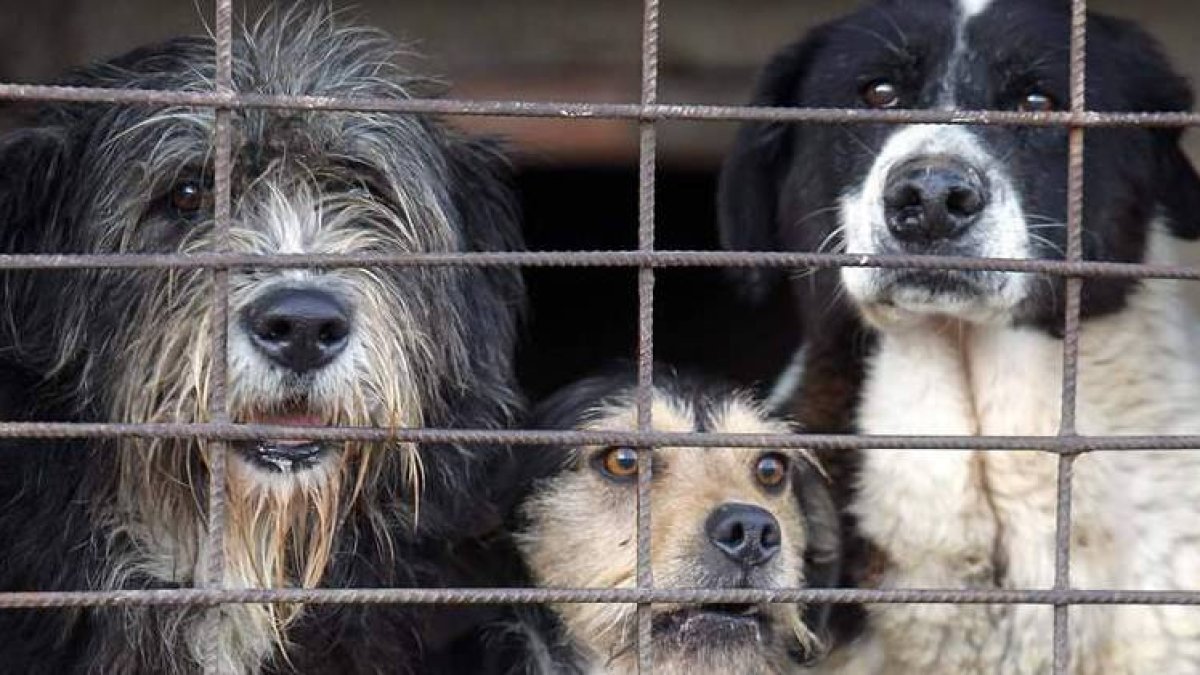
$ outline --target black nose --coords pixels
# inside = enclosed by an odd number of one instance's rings
[[[960,236],[976,223],[987,204],[987,193],[983,178],[975,169],[960,161],[945,157],[929,157],[906,162],[892,169],[888,176],[884,191],[884,207],[887,226],[892,235],[901,242],[917,244],[929,244],[936,241],[954,239]]]
[[[710,514],[706,522],[706,532],[713,546],[737,563],[748,566],[760,565],[768,561],[779,551],[781,544],[781,534],[777,520],[771,513],[759,507],[746,504],[731,503],[721,505]]]
[[[242,318],[251,340],[260,351],[280,366],[296,372],[304,372],[324,367],[345,349],[350,329],[350,317],[346,308],[335,296],[321,290],[288,288],[270,292],[247,307]]]

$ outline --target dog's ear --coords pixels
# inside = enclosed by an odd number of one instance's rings
[[[492,138],[458,136],[452,133],[448,149],[455,204],[462,218],[470,249],[476,251],[519,251],[524,249],[520,225],[520,210],[517,200],[513,170],[502,143]]]
[[[1200,238],[1200,179],[1195,168],[1176,139],[1159,156],[1161,170],[1159,183],[1161,187],[1161,201],[1167,216],[1167,224],[1173,234],[1181,238],[1192,240]]]
[[[53,202],[62,182],[65,170],[66,140],[57,128],[34,128],[16,131],[0,137],[0,247],[5,252],[33,252],[36,239],[45,228],[43,219],[53,217]]]
[[[520,213],[511,167],[499,144],[491,139],[460,137],[450,132],[446,147],[450,188],[462,250],[469,252],[518,252],[524,250]],[[505,406],[515,410],[523,407],[523,402],[511,399],[513,392],[501,393],[513,380],[513,359],[519,324],[524,315],[526,296],[521,272],[517,267],[464,268],[461,292],[462,321],[466,328],[476,382],[476,394],[500,404],[503,395],[510,397]]]
[[[50,241],[50,237],[66,237],[66,228],[52,227],[53,219],[66,216],[59,212],[59,195],[71,184],[68,140],[64,131],[55,127],[31,127],[0,136],[0,251],[7,254],[40,253],[55,250],[67,250],[61,242]],[[41,287],[60,278],[26,273],[6,273],[0,279],[0,343],[6,346],[18,345],[26,366],[51,356],[46,352],[53,339],[47,332],[52,322],[42,320],[54,303],[46,301],[51,294],[61,292],[61,284]]]
[[[792,486],[793,494],[802,511],[807,537],[804,558],[804,581],[807,588],[833,588],[837,586],[841,575],[842,549],[839,514],[831,495],[829,479],[813,458],[807,458],[794,464]],[[828,640],[830,615],[833,606],[826,604],[809,604],[804,610],[803,619],[810,632],[817,637],[823,647]],[[801,655],[801,660],[811,659],[815,654]]]
[[[778,249],[777,222],[779,197],[790,165],[790,156],[796,130],[795,124],[773,122],[746,122],[739,128],[733,148],[724,161],[719,177],[718,200],[719,235],[723,249],[737,251],[769,251]],[[787,48],[773,57],[760,76],[751,103],[756,106],[773,107],[797,106],[798,89],[816,50],[819,38],[811,37]],[[780,282],[785,276],[778,269],[752,268],[730,270],[740,287],[751,299],[760,300],[767,295],[772,285]]]
[[[1092,16],[1088,31],[1104,32],[1106,39],[1094,43],[1106,45],[1103,58],[1115,61],[1115,66],[1124,72],[1139,73],[1138,77],[1130,79],[1125,98],[1132,103],[1127,112],[1186,112],[1191,110],[1194,102],[1193,94],[1187,80],[1173,69],[1156,40],[1132,22],[1103,16]],[[1159,200],[1165,212],[1168,227],[1174,235],[1187,239],[1200,239],[1200,178],[1181,145],[1183,129],[1179,127],[1149,129],[1153,136],[1156,161],[1153,184],[1159,192]]]
[[[1170,230],[1176,236],[1191,240],[1200,239],[1200,177],[1182,147],[1183,128],[1176,127],[1152,129],[1158,163],[1155,181]],[[1143,112],[1185,112],[1191,110],[1194,102],[1192,91],[1186,79],[1174,72],[1148,36],[1142,35],[1139,29],[1139,37],[1148,43],[1140,52],[1145,62],[1135,72],[1153,74],[1138,79],[1138,90],[1144,98],[1137,108]]]
[[[527,428],[547,430],[575,430],[585,421],[590,411],[608,402],[633,386],[635,378],[629,370],[623,367],[612,372],[583,379],[560,389],[538,403],[519,425]],[[519,530],[524,527],[516,510],[539,483],[568,469],[575,455],[571,447],[558,445],[532,446],[512,448],[506,456],[502,457],[490,471],[492,484],[506,486],[507,493],[498,493],[496,500],[509,516],[508,520]]]

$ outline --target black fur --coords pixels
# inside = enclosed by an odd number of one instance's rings
[[[838,509],[832,500],[826,476],[816,467],[804,461],[792,465],[792,491],[805,519],[805,529],[809,536],[804,561],[804,586],[811,588],[835,587],[841,575],[841,540]],[[532,414],[532,426],[539,429],[574,430],[581,428],[598,408],[631,401],[637,386],[636,370],[625,364],[616,364],[597,374],[562,388],[538,404]],[[503,634],[506,644],[516,653],[535,651],[549,654],[564,674],[576,673],[580,660],[557,617],[541,607],[518,611],[513,623],[522,625],[522,631],[492,631],[492,635]],[[739,391],[737,387],[718,380],[659,364],[653,370],[653,386],[673,399],[685,402],[695,413],[694,428],[701,433],[710,429],[713,413]],[[534,489],[537,483],[549,481],[571,465],[573,453],[570,447],[551,447],[533,452],[524,465],[526,472],[521,482]],[[803,618],[809,629],[824,641],[829,631],[830,605],[813,603],[805,607]],[[515,531],[528,531],[531,524],[516,517],[512,526]],[[796,651],[792,656],[800,663],[817,656]]]
[[[722,170],[719,203],[723,247],[735,250],[814,250],[838,224],[836,211],[816,212],[837,204],[844,191],[861,181],[877,150],[895,128],[887,125],[804,125],[754,122],[743,125]],[[751,103],[762,106],[864,108],[859,89],[870,81],[885,76],[904,85],[903,108],[933,107],[939,78],[950,51],[957,13],[950,0],[883,1],[820,27],[773,58],[761,75]],[[1191,240],[1200,235],[1195,206],[1200,198],[1200,181],[1179,145],[1179,129],[1090,129],[1086,136],[1084,247],[1086,259],[1135,262],[1142,258],[1145,225],[1160,206],[1174,234]],[[1021,87],[1033,82],[1053,95],[1061,108],[1069,104],[1066,40],[1069,17],[1067,3],[1024,0],[995,4],[971,22],[968,35],[973,53],[968,72],[955,86],[957,105],[964,109],[1012,109]],[[1172,70],[1151,38],[1130,22],[1094,14],[1089,16],[1087,107],[1097,111],[1187,111],[1193,99],[1185,81]],[[1019,183],[1024,209],[1062,223],[1066,217],[1066,130],[1061,128],[992,127],[975,130],[1009,164]],[[836,284],[837,270],[805,276],[794,284],[807,316],[826,312]],[[1085,313],[1096,315],[1119,310],[1130,282],[1092,279],[1085,284]],[[1062,292],[1054,292],[1026,312],[1023,320],[1048,325],[1061,321]],[[737,273],[754,293],[783,277],[756,270]],[[1058,248],[1065,248],[1065,230],[1057,228],[1042,233]],[[1038,252],[1042,258],[1062,257],[1060,252],[1044,245]],[[898,55],[889,47],[903,45]]]
[[[839,200],[862,183],[876,155],[895,128],[887,125],[807,125],[755,122],[743,125],[722,170],[719,193],[720,234],[726,249],[760,251],[836,251]],[[818,27],[777,54],[763,70],[751,101],[755,106],[863,109],[862,88],[881,77],[900,85],[902,108],[934,108],[953,49],[959,12],[954,0],[878,0],[851,14]],[[1200,179],[1181,149],[1179,129],[1087,129],[1085,142],[1084,257],[1090,260],[1141,262],[1149,221],[1160,214],[1173,234],[1186,240],[1200,237]],[[960,109],[1014,109],[1025,87],[1033,86],[1052,95],[1059,110],[1069,107],[1069,4],[1061,1],[1009,0],[994,2],[966,25],[965,37],[970,53],[951,89]],[[853,433],[860,388],[875,340],[843,289],[837,268],[793,274],[790,285],[805,325],[806,367],[801,386],[785,410],[810,431],[818,433]],[[1187,111],[1193,99],[1186,81],[1171,69],[1154,40],[1131,22],[1091,13],[1088,18],[1086,107],[1098,111]],[[1067,132],[1064,128],[994,127],[971,128],[1013,177],[1025,212],[1042,216],[1035,224],[1067,221]],[[1045,277],[1013,319],[1061,335],[1065,298],[1061,278]],[[1135,281],[1091,278],[1083,283],[1084,317],[1120,312]],[[856,536],[853,517],[843,510],[846,553],[844,585],[858,585],[872,573],[876,555]],[[851,500],[858,453],[826,451],[821,457],[836,481],[836,500],[843,506]],[[737,270],[732,276],[753,298],[786,281],[780,270]],[[1066,247],[1064,227],[1045,227],[1036,232],[1050,242],[1036,245],[1035,257],[1060,260]],[[853,633],[861,615],[855,607],[838,606],[833,623],[845,638]]]
[[[131,153],[113,152],[111,144],[154,111],[145,108],[104,105],[50,105],[40,108],[24,127],[0,138],[0,249],[5,253],[146,253],[174,251],[180,241],[174,233],[136,232],[133,245],[103,240],[94,222],[115,205],[151,214],[158,198],[127,178],[156,141],[151,134]],[[68,272],[12,271],[0,278],[1,418],[8,420],[99,422],[107,420],[113,382],[132,366],[115,335],[162,276],[157,273],[94,269]],[[396,485],[378,491],[373,513],[384,514],[395,550],[377,543],[363,508],[352,511],[343,522],[323,585],[342,588],[375,587],[505,585],[511,550],[494,534],[516,494],[499,482],[513,459],[507,448],[430,444],[420,448],[426,470],[419,519],[414,518],[397,476],[384,476]],[[99,440],[27,441],[0,443],[0,592],[103,589],[114,560],[131,554],[132,540],[99,515],[114,500],[119,443]],[[421,399],[440,402],[427,410],[425,425],[438,428],[506,427],[522,409],[513,387],[512,350],[524,294],[519,272],[511,268],[461,268],[423,276],[402,268],[376,272],[459,317],[469,387],[458,381],[433,382]],[[158,673],[194,671],[171,624],[188,625],[203,618],[204,608],[110,608],[0,611],[0,671],[16,673]],[[263,669],[274,672],[331,673],[434,672],[422,662],[493,613],[486,607],[420,609],[400,606],[313,605],[289,628],[287,660],[274,658]],[[394,148],[440,168],[457,251],[520,250],[519,220],[504,162],[491,144],[462,138],[428,120],[414,121],[416,148]],[[64,85],[166,89],[188,82],[193,72],[211,72],[214,55],[210,41],[186,39],[137,50],[70,75]],[[267,125],[256,128],[248,113],[235,163],[235,187],[258,169],[274,143],[290,142]],[[359,68],[354,60],[379,55],[373,38],[329,32],[326,39],[340,40],[347,69]],[[134,572],[120,584],[119,589],[172,587],[147,575]],[[313,81],[307,93],[337,93],[338,82]],[[270,71],[240,85],[271,91]],[[293,27],[312,28],[304,17],[292,17]],[[245,58],[249,48],[239,40],[235,59]],[[202,479],[194,488],[201,505],[206,489]],[[324,73],[334,78],[341,63],[331,62]],[[304,114],[290,117],[303,133]],[[76,312],[86,317],[77,323],[64,320]],[[172,329],[148,324],[145,331]]]

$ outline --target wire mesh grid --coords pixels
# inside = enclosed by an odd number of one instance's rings
[[[231,216],[231,115],[236,109],[276,109],[590,119],[633,119],[640,125],[638,250],[607,252],[518,252],[339,255],[315,254],[256,256],[229,253],[110,255],[0,255],[0,269],[170,268],[212,270],[217,313],[210,422],[162,424],[0,422],[0,438],[195,438],[217,443],[258,438],[466,443],[628,445],[639,449],[636,588],[615,589],[476,588],[300,589],[227,589],[221,587],[226,509],[224,452],[211,454],[205,575],[192,589],[1,593],[0,609],[130,605],[194,605],[211,607],[210,621],[223,603],[637,603],[639,671],[651,672],[650,603],[710,602],[729,603],[793,602],[858,603],[1036,604],[1053,606],[1053,673],[1069,672],[1068,609],[1071,605],[1200,605],[1200,592],[1073,589],[1070,582],[1071,480],[1074,460],[1082,453],[1121,450],[1188,450],[1200,447],[1200,436],[1080,436],[1075,427],[1081,289],[1083,278],[1200,279],[1200,270],[1183,266],[1085,261],[1082,255],[1084,133],[1088,127],[1200,127],[1200,114],[1095,112],[1085,109],[1086,0],[1072,0],[1070,31],[1070,110],[1061,112],[800,109],[658,103],[659,0],[643,0],[642,87],[639,103],[611,104],[435,99],[406,100],[263,95],[235,92],[232,80],[232,0],[217,0],[214,30],[217,63],[215,87],[211,92],[119,90],[0,83],[0,100],[207,107],[215,110],[214,213],[218,231],[229,232]],[[654,354],[653,299],[656,269],[705,266],[810,268],[855,267],[978,270],[1041,273],[1067,277],[1060,427],[1057,437],[870,436],[858,435],[669,433],[652,431],[650,403]],[[258,268],[406,266],[552,266],[629,267],[638,269],[637,432],[440,429],[320,428],[230,423],[225,397],[229,272],[252,266]],[[862,450],[1028,450],[1058,455],[1054,582],[1052,589],[1029,590],[1007,589],[655,589],[650,566],[651,455],[654,447],[667,445]],[[1065,260],[1012,260],[935,256],[770,252],[657,251],[654,244],[657,123],[662,120],[770,121],[815,124],[918,123],[1068,127],[1069,132],[1067,246]],[[216,672],[211,657],[205,671]]]

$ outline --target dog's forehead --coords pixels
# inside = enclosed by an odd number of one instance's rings
[[[787,428],[784,424],[769,417],[742,395],[734,393],[706,396],[681,396],[671,391],[655,387],[650,408],[652,428],[656,431],[682,433],[693,432],[730,433],[778,433]],[[591,410],[587,417],[586,428],[597,430],[633,430],[637,428],[637,408],[635,395],[631,394],[602,403]]]
[[[1054,93],[1066,87],[1067,61],[1065,54],[1069,33],[1069,17],[1064,3],[1040,0],[882,0],[834,22],[822,36],[800,83],[799,100],[806,105],[857,105],[860,88],[879,78],[897,82],[906,90],[906,107],[953,109],[993,108],[999,93],[1027,81],[1042,83]]]
[[[351,128],[366,130],[368,125],[356,124],[349,113],[314,113],[267,111],[253,111],[236,123],[243,160],[250,160],[259,165],[266,165],[281,159],[298,161],[307,166],[334,164],[343,159],[361,154],[359,147],[368,140],[363,133],[348,133]],[[405,147],[396,144],[392,152],[402,153],[406,151]]]
[[[969,19],[981,13],[991,5],[994,0],[957,0],[957,4],[961,15],[965,18]]]
[[[755,405],[740,395],[732,394],[705,401],[703,406],[698,406],[696,401],[656,389],[651,408],[652,431],[674,433],[749,434],[770,435],[786,434],[790,431],[784,422],[768,417]],[[599,431],[628,431],[637,429],[637,404],[631,397],[614,403],[609,403],[594,410],[585,429]],[[717,458],[738,462],[763,450],[752,447],[680,447],[666,446],[659,449],[659,455],[668,458],[686,458],[690,456],[710,462]],[[797,449],[785,448],[772,451],[785,455],[792,461],[808,461],[807,452]]]
[[[993,1],[972,14],[963,14],[959,30],[966,52],[981,59],[997,63],[1022,57],[1032,61],[1052,60],[1056,64],[1066,65],[1070,25],[1070,15],[1055,3],[1032,3],[1021,0],[1006,2]]]
[[[867,6],[831,24],[838,39],[828,42],[820,56],[840,68],[854,61],[884,59],[900,61],[930,73],[935,73],[949,60],[973,51],[993,60],[1007,47],[1010,52],[1015,46],[1028,50],[1031,44],[1046,43],[1054,37],[1052,47],[1065,49],[1069,19],[1062,3],[1039,0],[885,0]]]

